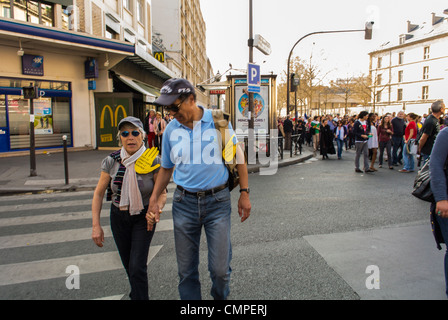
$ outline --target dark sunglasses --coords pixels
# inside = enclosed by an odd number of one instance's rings
[[[183,99],[182,99],[180,103],[176,105],[165,106],[164,109],[166,111],[178,112],[180,108],[180,107],[185,101],[188,97],[187,97]]]
[[[136,130],[131,131],[133,132],[125,131],[123,131],[120,133],[122,137],[128,137],[131,132],[132,136],[137,137],[140,135],[140,131]]]

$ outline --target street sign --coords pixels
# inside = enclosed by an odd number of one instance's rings
[[[261,35],[257,34],[256,34],[254,38],[254,47],[261,51],[262,53],[266,55],[270,55],[271,51],[271,46],[269,42],[264,39]]]
[[[256,93],[260,93],[261,77],[260,66],[255,64],[249,63],[248,65],[247,80],[248,88],[248,92]]]

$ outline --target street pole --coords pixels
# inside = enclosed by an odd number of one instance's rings
[[[256,158],[254,153],[255,149],[255,145],[254,144],[255,140],[254,128],[254,92],[248,92],[249,100],[249,106],[248,137],[248,163],[254,164]],[[249,0],[249,37],[248,41],[249,51],[249,63],[253,63],[253,46],[254,42],[253,35],[253,0]]]
[[[373,22],[369,22],[369,27],[368,27],[366,23],[366,29],[346,30],[341,30],[323,31],[313,32],[306,35],[299,39],[294,45],[290,51],[288,58],[287,65],[287,114],[289,113],[290,101],[290,61],[292,53],[294,49],[300,41],[304,39],[309,36],[317,34],[341,33],[356,32],[366,32],[367,34],[367,28],[372,28]],[[295,114],[297,114],[297,105],[295,105]],[[367,36],[366,37],[366,39],[370,39]],[[371,33],[370,36],[371,38]]]
[[[30,177],[35,176],[37,175],[36,168],[35,145],[35,141],[34,120],[34,100],[32,97],[30,100],[29,98],[30,104]]]

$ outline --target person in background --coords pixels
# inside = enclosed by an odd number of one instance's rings
[[[337,153],[335,151],[333,142],[334,138],[334,132],[333,132],[328,124],[328,119],[324,117],[322,123],[321,129],[320,144],[320,153],[322,156],[322,160],[329,159],[328,154],[333,154]]]
[[[344,144],[344,140],[345,142],[347,138],[347,129],[344,125],[344,123],[341,119],[337,122],[337,126],[334,130],[334,134],[337,144],[337,151],[338,159],[339,161],[342,157],[342,152]]]
[[[430,155],[436,138],[440,130],[439,118],[443,115],[445,111],[445,107],[444,103],[440,100],[438,100],[431,105],[431,110],[432,112],[425,120],[421,130],[421,136],[419,142],[419,153],[423,164],[428,160]]]
[[[389,169],[393,169],[392,163],[391,150],[391,138],[393,134],[393,128],[391,122],[390,115],[386,114],[383,118],[380,125],[378,126],[378,130],[379,150],[380,148],[379,157],[379,167],[382,168],[383,160],[384,149],[386,149],[387,154],[387,158],[389,166]]]
[[[448,299],[448,168],[446,167],[448,162],[448,129],[446,128],[441,130],[437,137],[433,147],[430,159],[430,185],[435,201],[431,205],[431,220],[433,224],[433,229],[438,248],[441,250],[440,243],[445,242],[446,250],[444,258],[445,287],[445,292]]]
[[[404,165],[403,169],[402,169],[398,171],[404,173],[413,172],[414,170],[415,163],[414,159],[414,155],[410,153],[410,151],[407,146],[409,140],[412,139],[416,139],[417,137],[417,127],[416,123],[417,115],[413,113],[409,113],[408,116],[408,123],[405,130],[405,142],[403,150],[403,155]]]
[[[360,158],[363,154],[364,166],[364,171],[367,173],[375,172],[369,168],[369,164],[368,145],[367,140],[368,142],[368,134],[367,118],[369,113],[366,111],[361,111],[357,119],[354,124],[355,146],[356,150],[355,163],[355,172],[363,173],[363,171],[359,169],[360,163]]]
[[[155,144],[155,130],[153,122],[154,122],[156,115],[156,111],[154,110],[150,110],[145,118],[144,123],[144,129],[147,135],[147,138],[148,148],[152,148]]]
[[[135,163],[145,152],[144,138],[145,134],[144,127],[141,121],[134,117],[125,117],[118,123],[118,138],[121,149],[112,153],[102,161],[101,174],[92,201],[92,239],[98,247],[102,247],[105,240],[103,230],[100,224],[100,217],[102,202],[107,189],[107,199],[112,201],[110,212],[110,224],[113,236],[122,262],[128,276],[131,288],[130,296],[131,300],[149,300],[147,266],[148,252],[155,228],[148,232],[145,214],[148,208],[149,200],[156,182],[161,161],[158,156],[153,158],[147,173],[137,174],[135,170]],[[164,207],[166,200],[166,192],[163,192],[158,200],[159,210]]]
[[[154,125],[155,133],[155,146],[159,149],[160,155],[162,151],[162,139],[163,133],[167,124],[166,123],[162,116],[161,112],[157,112],[155,120],[153,121]]]
[[[405,133],[406,124],[404,119],[405,117],[404,111],[399,111],[396,117],[394,117],[391,121],[393,127],[392,144],[392,165],[397,166],[402,163],[404,144],[403,137]]]
[[[287,150],[291,150],[291,144],[292,146],[291,140],[291,136],[293,132],[293,123],[290,119],[290,115],[287,115],[287,116],[283,123],[283,128],[285,135],[285,145],[284,149]]]
[[[374,166],[376,159],[377,155],[378,143],[378,136],[376,127],[377,115],[373,113],[369,113],[367,121],[367,126],[369,126],[368,143],[369,153],[370,151],[372,155],[370,167],[370,170],[374,171],[378,171],[377,170]]]

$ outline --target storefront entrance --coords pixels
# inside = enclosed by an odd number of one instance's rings
[[[34,85],[38,85],[39,98],[33,100],[34,116],[35,144],[36,148],[47,148],[62,147],[63,143],[62,136],[67,135],[67,145],[72,147],[71,96],[70,83],[66,82],[45,81],[11,78],[0,78],[0,152],[16,151],[29,149],[30,143],[30,100],[23,98],[22,88],[25,86]]]

